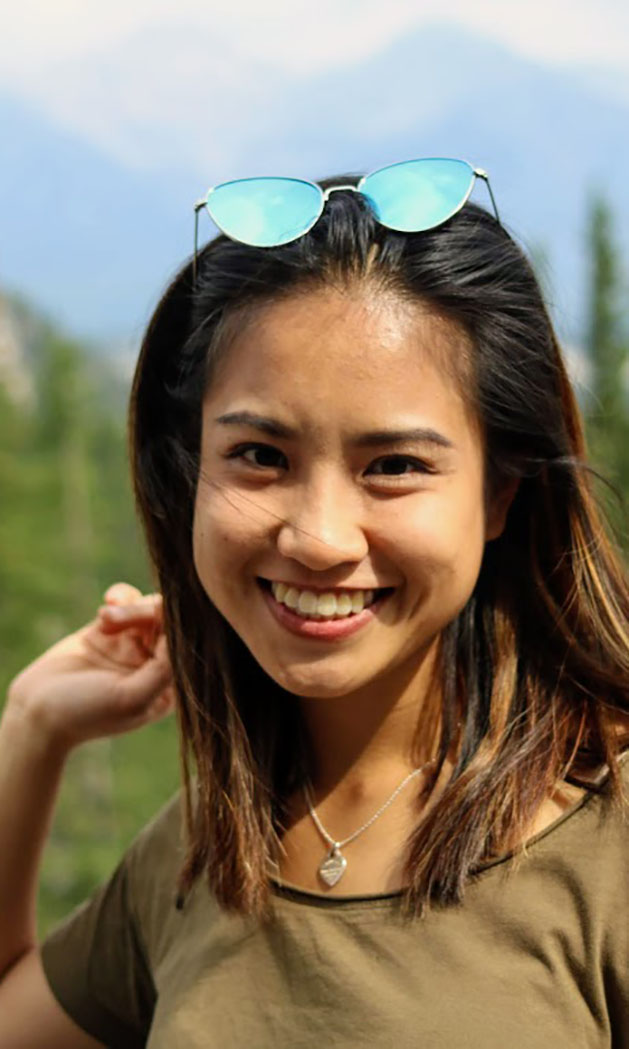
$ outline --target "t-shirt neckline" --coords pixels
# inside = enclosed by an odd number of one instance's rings
[[[272,891],[278,898],[287,897],[295,901],[316,906],[328,905],[332,907],[355,904],[377,904],[400,899],[404,893],[404,889],[375,894],[356,894],[340,896],[333,896],[300,887],[288,882],[284,882],[272,875],[270,879]],[[601,796],[600,788],[608,780],[608,773],[597,783],[597,789],[588,789],[578,800],[568,807],[554,820],[541,830],[527,839],[525,847],[527,852],[541,841],[546,838],[597,797]],[[473,875],[481,874],[485,871],[505,863],[514,857],[516,850],[512,849],[502,855],[478,864],[473,869]],[[628,749],[619,755],[619,764],[622,765],[629,752]]]

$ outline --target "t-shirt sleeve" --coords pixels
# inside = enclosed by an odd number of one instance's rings
[[[145,1045],[155,1003],[155,990],[146,954],[128,896],[128,875],[124,859],[109,880],[53,930],[41,946],[43,968],[50,987],[62,1007],[78,1025],[102,1043],[121,1049],[135,1049]]]
[[[171,835],[179,805],[177,800],[170,802],[137,837],[107,882],[100,886],[89,898],[53,929],[41,945],[42,963],[47,980],[60,1005],[79,1026],[105,1045],[121,1049],[140,1049],[147,1041],[156,1001],[150,945],[152,930],[148,925],[159,921],[157,910],[172,898],[170,880],[175,867],[172,862],[178,853]]]

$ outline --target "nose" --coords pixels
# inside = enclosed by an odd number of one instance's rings
[[[297,561],[313,571],[321,571],[349,562],[359,562],[365,558],[369,550],[369,545],[360,521],[360,507],[345,487],[328,482],[320,482],[297,487],[293,491],[294,501],[283,521],[277,537],[278,552],[284,557]]]

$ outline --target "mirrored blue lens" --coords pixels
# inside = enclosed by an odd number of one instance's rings
[[[316,222],[322,211],[323,195],[318,186],[303,180],[278,177],[260,177],[230,181],[222,184],[210,191],[206,205],[211,217],[218,227],[231,238],[253,246],[267,247],[285,244],[301,236]]]
[[[360,189],[369,199],[378,220],[392,229],[405,232],[418,232],[438,226],[459,210],[471,192],[475,177],[473,168],[465,161],[455,159],[431,158],[403,162],[383,168],[367,176],[360,184]]]

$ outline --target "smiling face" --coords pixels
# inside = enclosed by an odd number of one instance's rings
[[[259,308],[244,322],[222,357],[203,403],[201,466],[194,514],[193,539],[195,567],[205,591],[269,676],[293,694],[320,698],[351,694],[375,682],[385,691],[433,651],[441,631],[467,603],[478,577],[485,541],[501,533],[506,507],[503,502],[485,510],[482,434],[442,363],[444,355],[470,353],[465,333],[427,308],[405,303],[392,293],[357,283],[346,291],[325,287],[301,292]]]

